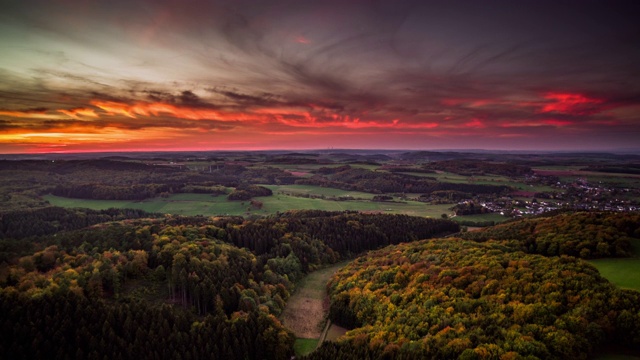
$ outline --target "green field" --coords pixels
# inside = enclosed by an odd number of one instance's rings
[[[601,259],[589,261],[598,269],[602,276],[606,278],[613,283],[622,288],[634,289],[640,291],[640,259],[636,258],[630,259]]]
[[[159,198],[147,199],[142,201],[110,200],[92,200],[67,198],[50,195],[43,196],[45,200],[49,201],[52,205],[64,207],[79,207],[97,210],[112,208],[127,208],[140,209],[151,212],[165,213],[183,215],[245,215],[249,206],[247,202],[228,201],[225,196],[214,196],[203,194],[175,194],[166,198]]]
[[[375,195],[370,193],[355,191],[350,191],[333,188],[324,187],[309,185],[261,185],[272,190],[274,194],[282,193],[302,196],[309,195],[329,197],[348,197],[364,199],[372,199]]]
[[[402,203],[359,201],[339,201],[307,198],[277,194],[272,196],[255,198],[263,203],[262,209],[252,209],[248,201],[228,201],[225,196],[212,196],[204,194],[175,194],[165,198],[156,198],[138,201],[96,200],[74,199],[48,195],[43,198],[53,205],[71,208],[76,207],[88,208],[98,210],[112,208],[129,208],[140,209],[151,212],[165,213],[181,215],[203,215],[207,216],[220,215],[266,215],[293,210],[309,209],[313,210],[342,211],[347,210],[380,212],[392,214],[404,214],[417,216],[438,217],[443,213],[448,213],[450,205],[429,205],[421,202],[409,201]]]
[[[633,258],[599,259],[589,261],[598,269],[602,276],[606,278],[613,283],[622,288],[634,289],[640,291],[640,240],[636,240],[632,244],[634,254]]]
[[[295,341],[293,346],[295,355],[298,356],[303,356],[308,354],[314,351],[318,344],[318,339],[307,339],[297,338]]]
[[[507,177],[499,175],[481,175],[472,177],[446,172],[439,172],[434,174],[428,174],[408,173],[412,175],[424,176],[436,178],[439,182],[454,183],[463,183],[500,186],[508,186],[518,190],[537,192],[544,192],[557,191],[557,189],[544,185],[530,185],[523,182],[516,181]]]
[[[511,218],[498,214],[500,213],[490,213],[486,214],[477,214],[473,215],[455,216],[450,219],[459,222],[465,221],[482,222],[493,221],[496,223],[500,223],[508,220]]]

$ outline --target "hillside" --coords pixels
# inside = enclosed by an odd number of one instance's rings
[[[0,265],[0,312],[7,315],[1,320],[0,352],[9,358],[50,358],[52,353],[59,358],[137,358],[290,359],[294,337],[277,319],[299,278],[311,270],[374,248],[459,231],[458,225],[450,221],[405,216],[299,211],[248,222],[240,218],[168,217],[107,222],[82,229],[26,238],[0,240],[3,261]],[[44,216],[38,219],[44,224],[55,221]]]
[[[562,255],[574,256],[586,259],[608,257],[629,257],[633,252],[632,242],[640,242],[640,213],[571,212],[533,218],[529,218],[498,225],[481,230],[461,234],[462,238],[475,241],[502,240],[515,240],[521,245],[523,250],[532,253],[551,256]]]
[[[603,345],[612,343],[640,347],[640,293],[618,289],[601,276],[592,265],[572,257],[548,257],[525,253],[505,244],[495,242],[479,243],[456,239],[438,239],[388,247],[360,257],[335,275],[329,286],[331,297],[330,319],[341,325],[353,329],[337,343],[328,343],[311,355],[309,359],[409,358],[512,359],[583,359]]]

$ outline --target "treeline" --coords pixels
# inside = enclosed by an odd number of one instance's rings
[[[353,329],[336,344],[324,344],[307,359],[360,359],[364,358],[441,359],[585,359],[597,349],[612,344],[637,349],[640,345],[640,292],[618,289],[601,276],[592,265],[573,257],[546,257],[522,252],[508,243],[478,243],[455,239],[439,239],[391,246],[359,258],[338,272],[329,284],[331,301],[330,318],[337,324]]]
[[[48,207],[42,209],[14,211],[2,214],[0,214],[0,239],[10,238],[19,239],[26,237],[48,235],[62,231],[66,231],[80,229],[92,225],[105,222],[159,216],[136,209],[113,209],[101,210],[79,209],[67,209],[59,207]]]
[[[147,184],[125,185],[84,184],[78,185],[58,185],[54,188],[50,190],[51,194],[64,197],[97,200],[142,200],[158,196],[163,193],[174,193],[174,186],[166,184]]]
[[[439,182],[429,178],[385,172],[378,172],[365,169],[346,167],[339,168],[321,168],[322,172],[329,174],[325,176],[318,174],[309,178],[299,179],[294,183],[304,185],[312,185],[336,188],[346,190],[353,190],[379,194],[382,193],[423,193],[428,194],[437,191],[444,191],[451,190],[474,194],[499,194],[510,189],[508,186]],[[336,169],[340,169],[340,171],[332,172]]]
[[[480,205],[476,205],[473,201],[467,201],[465,202],[456,204],[452,209],[456,215],[461,216],[467,215],[482,214],[491,213],[494,212],[485,207]]]
[[[180,358],[206,357],[204,351],[211,351],[213,358],[288,359],[292,353],[293,336],[275,318],[283,309],[296,281],[312,269],[347,258],[357,253],[389,244],[458,231],[458,224],[445,220],[411,218],[407,216],[310,211],[301,211],[283,214],[255,221],[246,221],[239,218],[170,217],[114,222],[74,231],[58,232],[54,236],[25,239],[34,243],[33,253],[7,260],[0,275],[0,308],[11,309],[11,316],[2,319],[0,350],[14,358],[40,358],[54,355],[58,357],[83,358],[101,354],[111,358]]]
[[[39,196],[46,194],[52,194],[66,197],[101,200],[139,200],[178,193],[196,192],[217,195],[227,193],[221,189],[227,187],[235,187],[241,184],[293,184],[298,177],[280,169],[266,166],[247,167],[233,163],[199,167],[186,165],[177,165],[171,166],[148,164],[136,161],[102,160],[11,161],[0,160],[0,200],[5,201],[6,205],[0,209],[0,213],[19,209],[44,207],[48,204]]]
[[[501,240],[516,240],[521,246],[522,250],[532,253],[550,256],[569,255],[586,259],[608,257],[627,257],[632,255],[631,241],[640,241],[640,213],[577,212],[579,213],[560,213],[552,216],[524,219],[499,225],[479,231],[468,232],[461,235],[463,238],[476,241]]]
[[[272,190],[262,186],[245,184],[241,184],[234,189],[228,196],[228,200],[249,200],[254,197],[270,196],[273,194]]]
[[[516,177],[533,174],[531,167],[512,163],[492,162],[478,160],[460,159],[455,159],[453,160],[447,160],[432,162],[424,165],[426,169],[444,171],[466,176],[490,174],[500,175],[510,177]]]
[[[633,174],[640,174],[640,164],[621,164],[619,165],[592,165],[581,169],[581,171],[591,171],[607,173]]]
[[[448,220],[414,217],[403,215],[377,214],[365,214],[354,212],[330,212],[307,210],[309,211],[294,211],[238,225],[228,222],[223,228],[226,234],[225,240],[241,248],[247,248],[259,256],[266,254],[270,256],[281,251],[279,247],[284,243],[289,245],[300,262],[305,272],[317,264],[337,262],[340,258],[353,256],[364,251],[402,242],[412,241],[455,233],[460,229],[458,224]]]

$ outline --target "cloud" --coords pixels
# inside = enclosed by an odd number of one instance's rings
[[[221,131],[236,143],[279,143],[286,137],[342,134],[344,144],[360,135],[373,146],[405,143],[399,135],[410,138],[417,147],[421,136],[439,137],[464,146],[470,142],[459,138],[476,135],[478,143],[516,137],[525,132],[533,139],[558,139],[573,131],[591,139],[604,139],[615,131],[621,142],[631,143],[638,129],[640,99],[640,54],[634,41],[638,35],[637,9],[627,3],[581,3],[579,13],[568,3],[540,2],[491,1],[494,6],[482,6],[473,1],[397,1],[392,4],[378,1],[223,1],[192,0],[185,2],[137,0],[104,3],[75,0],[56,2],[37,0],[28,4],[16,3],[0,16],[0,46],[12,50],[0,59],[0,128],[16,132],[95,133],[108,128],[114,138],[117,131],[133,139],[175,137],[187,143],[206,143]]]
[[[581,94],[563,93],[549,93],[544,95],[544,98],[549,100],[539,111],[543,113],[555,113],[575,115],[589,115],[603,111],[598,105],[602,104],[604,101],[600,99],[590,98]]]

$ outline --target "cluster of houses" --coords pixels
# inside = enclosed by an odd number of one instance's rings
[[[599,185],[590,184],[584,179],[578,179],[574,182],[565,184],[558,182],[552,186],[559,191],[547,193],[537,193],[530,201],[514,196],[505,196],[495,199],[478,199],[461,201],[457,205],[469,207],[470,202],[475,202],[474,206],[482,208],[482,213],[499,213],[505,216],[516,217],[535,215],[559,209],[614,211],[626,212],[640,210],[640,204],[632,198],[640,198],[640,194],[633,194],[638,190],[611,188]]]

